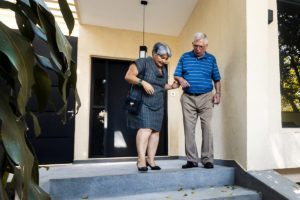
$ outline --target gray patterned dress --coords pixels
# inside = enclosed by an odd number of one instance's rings
[[[128,117],[127,126],[135,129],[144,128],[150,128],[151,130],[160,132],[162,124],[163,117],[164,111],[164,88],[168,78],[167,71],[164,65],[162,70],[163,74],[159,71],[154,61],[150,56],[146,58],[141,58],[134,61],[137,67],[138,71],[138,77],[142,79],[151,84],[154,89],[154,94],[150,95],[145,92],[142,86],[133,85],[133,87],[130,94],[138,98],[142,98],[142,104],[141,109],[138,115],[135,115],[128,113]]]

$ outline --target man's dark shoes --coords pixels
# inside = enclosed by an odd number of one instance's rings
[[[157,166],[151,166],[148,162],[147,160],[146,162],[146,166],[148,166],[152,169],[150,170],[161,170],[161,168],[160,167],[156,165]]]
[[[189,161],[186,161],[188,162],[184,165],[182,165],[183,170],[184,169],[198,167],[198,163]]]
[[[210,169],[208,168],[214,168],[214,165],[210,162],[208,162],[204,164],[204,168]]]

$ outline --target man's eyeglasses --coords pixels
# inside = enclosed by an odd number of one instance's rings
[[[199,45],[195,45],[193,44],[194,49],[195,48],[199,48],[202,49],[206,46]]]

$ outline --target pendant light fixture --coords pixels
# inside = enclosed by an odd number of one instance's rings
[[[147,52],[147,48],[144,44],[144,36],[145,20],[145,6],[146,6],[148,2],[145,0],[141,0],[141,4],[143,5],[143,44],[144,45],[140,46],[139,51],[139,57],[142,58],[146,58]]]

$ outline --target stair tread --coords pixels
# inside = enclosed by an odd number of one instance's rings
[[[49,181],[42,185],[43,189],[55,197],[55,199],[77,198],[81,196],[89,196],[95,198],[111,197],[117,195],[121,196],[130,195],[134,195],[142,193],[152,193],[175,190],[180,187],[191,188],[198,188],[207,187],[211,185],[220,186],[234,184],[234,168],[215,165],[215,168],[211,169],[206,169],[201,166],[189,169],[182,169],[181,166],[187,162],[186,161],[178,160],[169,161],[157,161],[157,165],[161,166],[163,170],[151,170],[149,169],[147,173],[139,173],[135,162],[119,163],[108,163],[86,164],[83,166],[77,165],[65,166],[62,168],[58,167],[50,168],[48,177],[43,174],[41,175],[42,179],[48,178]]]
[[[175,191],[170,191],[151,193],[146,193],[133,195],[121,196],[110,197],[106,197],[105,200],[112,200],[116,199],[121,200],[142,200],[140,199],[147,200],[164,200],[168,199],[177,200],[206,200],[211,199],[209,200],[216,199],[230,199],[257,200],[261,199],[260,194],[255,191],[238,186],[212,186],[210,187],[198,188],[192,189],[194,188],[181,188]],[[97,200],[101,198],[88,198],[90,199]]]
[[[42,169],[40,171],[40,182],[42,183],[47,181],[51,179],[60,179],[92,177],[101,176],[123,175],[134,174],[141,174],[137,171],[136,162],[119,162],[115,163],[103,163],[81,164],[77,164],[66,166],[60,166],[50,167],[50,170]],[[182,171],[181,166],[187,162],[183,160],[156,160],[157,165],[161,166],[162,170],[156,171],[152,170],[148,170],[148,173],[161,173],[178,171],[178,170]],[[192,170],[219,170],[231,168],[232,167],[228,167],[216,165],[214,169],[204,169],[200,163],[199,167],[190,169],[184,169],[185,171]]]

